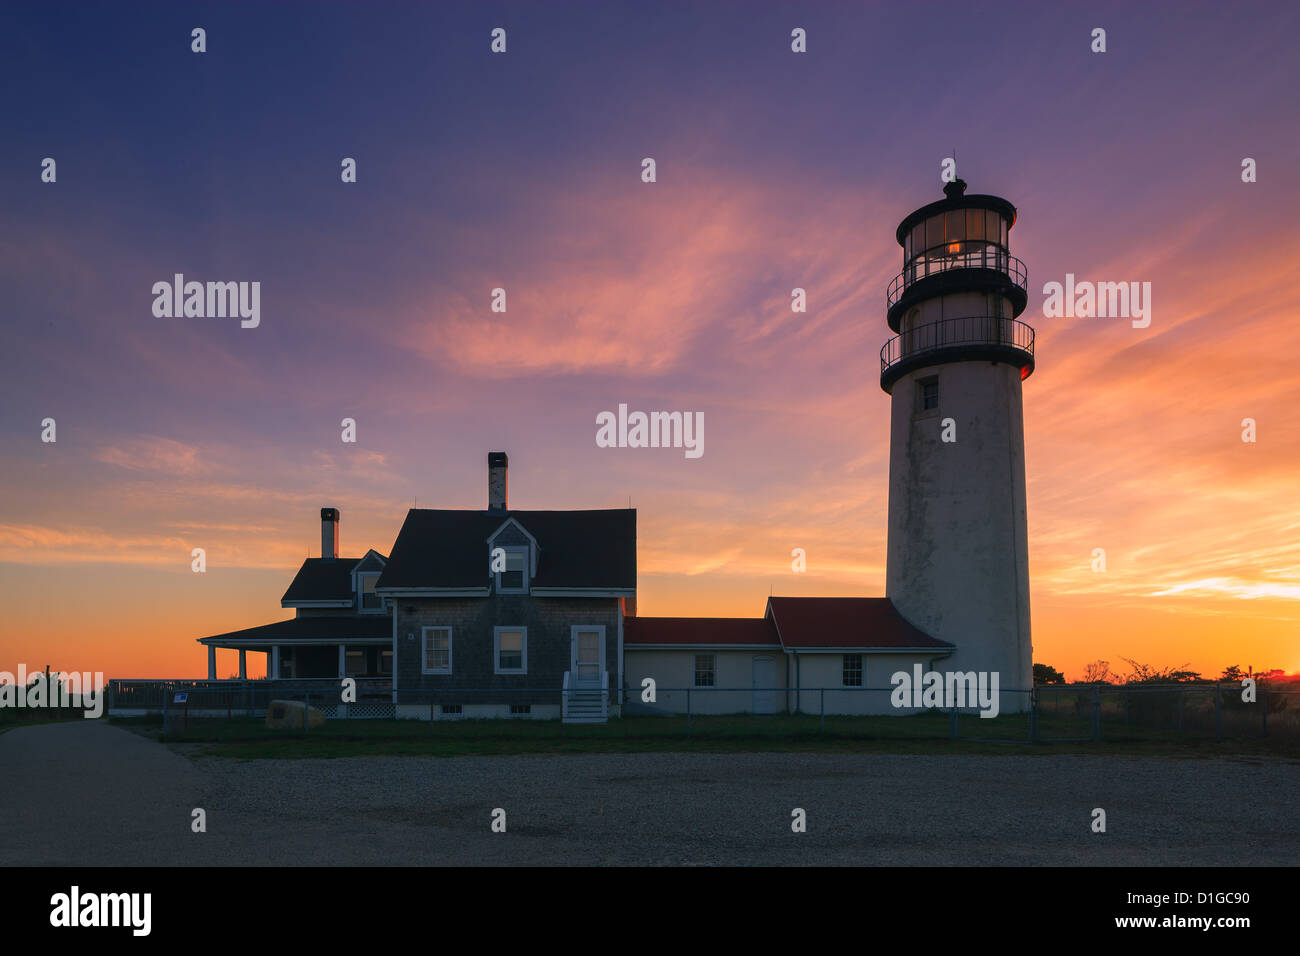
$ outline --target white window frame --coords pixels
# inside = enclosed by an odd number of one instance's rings
[[[709,689],[717,687],[717,653],[698,653],[694,655],[693,678],[692,685],[693,689]],[[706,684],[699,684],[700,669],[698,665],[700,657],[706,657],[711,658],[711,666],[709,670],[713,678],[712,683]]]
[[[365,572],[357,575],[357,585],[356,606],[359,614],[380,614],[385,613],[383,597],[372,590],[378,601],[378,606],[373,608],[364,607],[364,583],[367,578],[372,578],[376,584],[381,572]]]
[[[436,626],[422,627],[421,632],[421,673],[425,675],[451,675],[453,671],[453,661],[454,641],[453,628],[449,626]],[[429,668],[427,657],[428,646],[427,641],[427,632],[435,630],[447,631],[448,651],[448,665],[446,669],[436,668]]]
[[[501,675],[526,675],[528,662],[528,635],[526,626],[495,626],[494,630],[493,643],[493,662],[494,674]],[[518,669],[501,669],[500,664],[500,636],[503,631],[508,632],[519,632],[521,636],[521,661],[522,667]]]
[[[842,655],[841,667],[841,686],[846,687],[865,687],[866,667],[865,655],[860,654],[846,654]],[[858,660],[858,683],[854,684],[847,683],[846,679],[849,669],[847,659],[855,656]]]
[[[522,558],[521,577],[522,585],[517,588],[503,587],[502,582],[502,571],[494,572],[495,589],[498,594],[525,594],[529,592],[530,574],[530,548],[526,545],[500,546],[505,553],[507,565],[512,554],[518,555]]]

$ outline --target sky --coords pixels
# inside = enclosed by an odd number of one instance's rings
[[[941,197],[941,161],[952,156],[972,192],[1004,196],[1019,208],[1011,248],[1027,265],[1037,366],[1024,391],[1033,656],[1075,678],[1095,659],[1218,672],[1229,664],[1300,671],[1300,229],[1296,4],[781,3],[87,4],[11,2],[0,13],[0,102],[7,120],[0,156],[0,667],[102,671],[109,677],[204,676],[207,656],[194,639],[293,616],[278,602],[303,557],[319,554],[319,508],[340,508],[342,552],[389,551],[408,507],[484,508],[487,451],[508,452],[512,507],[638,509],[638,613],[668,616],[761,616],[767,596],[884,594],[890,400],[878,385],[887,285],[903,264],[893,230],[909,211]],[[618,408],[704,412],[706,450],[597,448],[595,416]],[[1044,285],[1076,279],[1151,282],[1152,322],[1043,316]],[[152,286],[178,273],[199,281],[260,281],[261,320],[154,316]],[[791,312],[792,288],[807,289],[807,313]],[[357,182],[341,182],[342,158],[357,160]],[[793,28],[807,30],[807,53],[791,52]],[[792,548],[806,550],[807,573],[791,571]],[[495,27],[506,29],[506,53],[489,51]],[[206,53],[191,52],[192,28],[206,30]],[[656,159],[656,182],[641,182],[642,158]],[[191,549],[206,550],[207,571],[191,571]],[[1095,27],[1106,29],[1106,53],[1090,51]],[[341,441],[343,418],[356,420],[357,442]],[[56,160],[56,182],[41,182],[43,158]],[[1245,157],[1257,161],[1257,182],[1241,181]],[[489,308],[496,287],[506,289],[506,313]],[[43,419],[56,420],[56,442],[42,442]],[[234,652],[221,653],[219,674],[234,673]]]

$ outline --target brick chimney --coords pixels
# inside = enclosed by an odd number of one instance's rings
[[[337,508],[321,508],[321,557],[329,559],[337,558],[339,549],[338,527],[340,514]]]
[[[506,511],[508,507],[507,482],[508,458],[505,452],[491,452],[488,457],[488,511]]]

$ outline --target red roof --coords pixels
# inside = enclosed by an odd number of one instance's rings
[[[888,598],[771,597],[768,604],[769,616],[764,618],[696,618],[630,617],[625,619],[624,638],[626,645],[759,645],[790,648],[882,648],[949,650],[955,645],[931,637],[915,627],[902,617]]]
[[[645,644],[720,645],[764,645],[779,646],[778,638],[770,620],[766,618],[695,618],[629,617],[624,621],[624,640],[626,645]]]
[[[903,618],[888,598],[843,597],[839,598],[807,597],[769,597],[769,613],[775,621],[781,642],[787,648],[813,647],[914,648],[949,649],[955,645],[926,635]]]

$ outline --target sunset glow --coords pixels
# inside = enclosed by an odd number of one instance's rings
[[[1034,659],[1077,679],[1091,660],[1188,667],[1215,677],[1227,665],[1300,672],[1300,234],[1296,234],[1294,8],[1241,25],[1225,10],[1197,10],[1194,27],[1149,8],[1110,8],[1109,31],[1162,56],[1113,53],[1109,71],[1088,76],[1087,45],[1067,48],[1049,7],[987,11],[989,34],[1022,54],[981,77],[978,96],[1011,120],[993,122],[961,92],[967,29],[927,5],[809,14],[818,43],[875,36],[873,55],[842,55],[807,68],[755,36],[789,34],[783,11],[661,10],[599,47],[569,44],[570,10],[549,4],[520,14],[537,37],[502,64],[439,40],[420,6],[377,24],[347,10],[309,27],[285,9],[216,8],[208,34],[253,17],[272,57],[241,48],[239,76],[184,73],[157,51],[171,22],[126,32],[99,9],[82,25],[21,24],[43,67],[19,57],[3,66],[17,112],[4,153],[4,410],[0,451],[0,670],[44,666],[124,677],[203,676],[207,659],[196,638],[292,617],[278,602],[303,557],[319,555],[319,508],[340,508],[342,553],[389,552],[408,507],[484,508],[486,452],[509,452],[511,506],[533,509],[637,508],[640,615],[759,617],[768,595],[884,595],[890,401],[878,384],[887,287],[903,262],[893,231],[906,213],[940,197],[939,162],[954,151],[973,192],[1003,195],[1019,208],[1010,250],[1028,265],[1036,371],[1023,384]],[[237,318],[154,318],[150,286],[179,272],[200,279],[261,281],[261,326],[242,329]],[[596,415],[618,407],[703,410],[707,452],[596,447]],[[1146,329],[1121,318],[1044,318],[1043,283],[1079,279],[1151,282],[1153,319]],[[927,96],[899,97],[909,60],[921,45],[933,53]],[[358,157],[358,184],[339,186],[340,157]],[[40,157],[59,158],[58,185],[38,182]],[[658,182],[639,181],[642,157],[658,159]],[[1240,181],[1244,156],[1259,159],[1259,182]],[[357,420],[358,444],[339,442],[344,417]],[[488,310],[494,287],[508,290],[508,312]],[[808,312],[791,312],[791,288],[807,289]],[[807,573],[791,573],[791,549],[807,550]],[[191,549],[206,549],[207,573],[191,572]],[[41,443],[44,418],[57,420],[57,443]],[[218,674],[235,672],[234,652],[221,653]]]

